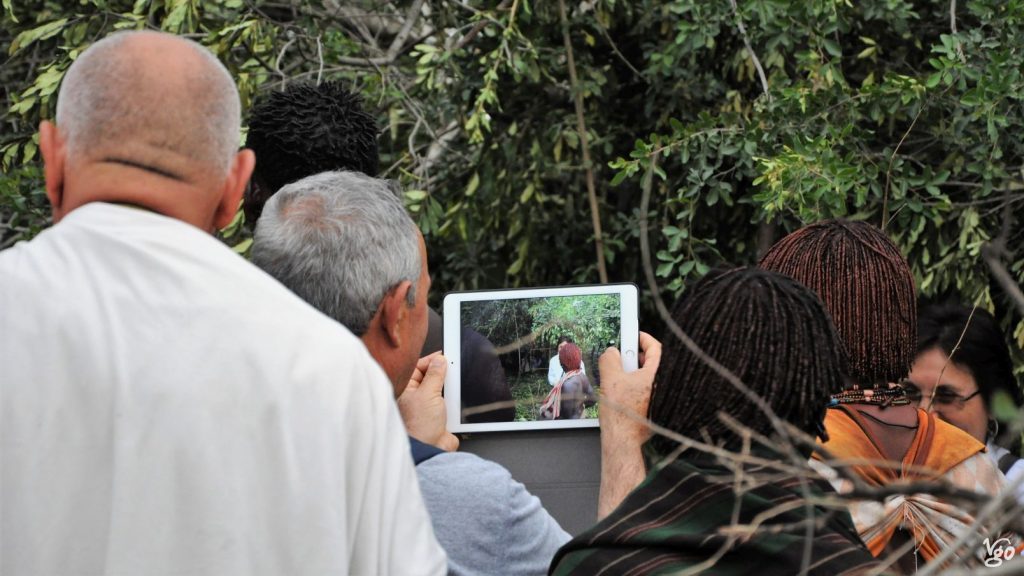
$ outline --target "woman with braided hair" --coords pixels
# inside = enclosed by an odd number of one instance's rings
[[[912,405],[903,388],[898,384],[907,374],[915,352],[916,326],[915,288],[910,270],[898,248],[878,229],[863,222],[832,220],[808,225],[778,241],[762,258],[760,267],[790,276],[818,294],[828,311],[846,350],[846,378],[843,390],[833,395],[824,424],[830,438],[823,446],[834,459],[863,461],[849,470],[870,486],[882,486],[900,481],[945,479],[961,489],[994,494],[1002,487],[1002,477],[983,453],[984,445],[957,428]],[[930,494],[893,495],[884,502],[854,501],[850,508],[859,532],[875,556],[899,547],[901,540],[914,539],[914,551],[902,561],[905,570],[915,569],[918,553],[927,562],[965,531],[975,529],[971,515]],[[815,465],[826,474],[841,493],[851,490],[853,483],[819,462]]]
[[[715,449],[685,448],[670,438],[658,435],[644,447],[650,474],[611,514],[561,548],[552,563],[552,575],[590,575],[600,573],[642,575],[676,573],[685,569],[719,574],[793,575],[807,567],[806,575],[858,574],[876,563],[858,536],[848,512],[821,504],[833,489],[804,466],[810,449],[795,454],[797,465],[780,453],[776,424],[791,425],[811,435],[819,434],[830,394],[842,388],[841,346],[822,305],[810,290],[779,274],[753,268],[742,268],[705,277],[685,293],[672,312],[673,319],[705,353],[735,374],[763,403],[754,401],[671,335],[650,399],[649,418],[655,424],[692,439],[717,445]],[[719,414],[725,413],[758,438],[775,439],[744,446],[743,433]],[[712,451],[722,449],[744,454],[730,457]],[[807,524],[814,524],[814,538],[806,538]],[[810,561],[805,565],[805,547],[810,546]]]

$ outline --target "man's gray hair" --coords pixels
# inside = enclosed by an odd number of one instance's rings
[[[417,228],[399,198],[387,182],[356,172],[324,172],[282,187],[267,203],[256,227],[252,252],[252,262],[274,277],[312,306],[341,323],[358,336],[363,335],[386,294],[404,280],[412,281],[407,304],[413,305],[422,265]]]
[[[239,146],[241,116],[238,90],[228,71],[210,51],[195,42],[182,38],[177,39],[191,47],[198,60],[198,65],[169,65],[174,72],[170,79],[162,66],[154,67],[136,54],[131,41],[150,36],[171,36],[159,32],[147,31],[126,31],[112,34],[92,45],[79,56],[67,71],[59,91],[56,115],[57,125],[66,140],[70,157],[97,149],[116,148],[126,143],[143,144],[154,150],[175,153],[226,175]]]

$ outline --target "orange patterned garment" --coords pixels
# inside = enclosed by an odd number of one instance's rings
[[[897,463],[887,460],[879,446],[869,433],[862,416],[853,406],[842,405],[828,410],[825,423],[830,439],[824,446],[836,461],[856,462],[850,469],[870,486],[877,487],[901,482],[943,479],[962,489],[991,494],[997,493],[1003,483],[1000,474],[984,455],[985,446],[970,435],[918,408],[918,426],[912,443],[901,461]],[[865,500],[851,503],[851,514],[860,535],[876,557],[883,553],[899,527],[911,533],[918,546],[918,552],[927,561],[938,555],[944,545],[952,542],[964,530],[972,529],[973,517],[958,507],[929,494],[890,495],[884,502]],[[828,476],[839,493],[849,492],[853,487],[851,482],[840,477],[816,460],[814,466]],[[814,458],[819,461],[822,457],[816,453]]]

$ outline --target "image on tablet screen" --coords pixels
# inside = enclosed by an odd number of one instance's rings
[[[621,315],[619,294],[584,295],[469,301],[461,302],[461,423],[477,423],[596,419],[598,407],[596,403],[600,382],[597,358],[610,346],[619,346]]]

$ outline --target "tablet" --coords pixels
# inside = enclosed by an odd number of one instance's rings
[[[443,305],[444,353],[449,363],[444,388],[448,426],[451,432],[471,432],[593,427],[598,426],[596,398],[601,385],[597,359],[610,345],[619,348],[626,371],[636,370],[638,354],[638,293],[634,284],[603,285],[462,292],[446,294]]]

